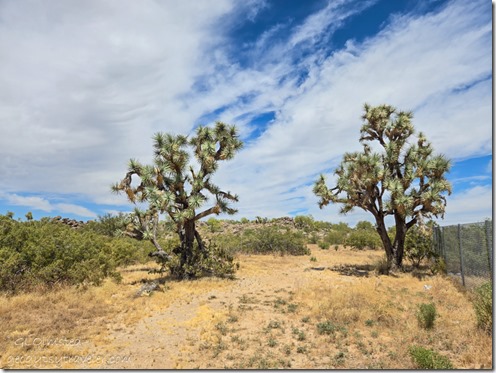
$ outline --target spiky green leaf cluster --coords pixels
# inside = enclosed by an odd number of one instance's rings
[[[335,173],[338,177],[336,186],[332,188],[327,187],[324,176],[321,176],[314,186],[314,192],[320,199],[319,204],[321,208],[331,202],[343,204],[341,212],[345,213],[351,211],[355,206],[370,212],[377,217],[398,213],[404,218],[418,219],[424,217],[443,216],[446,204],[445,194],[451,194],[451,187],[444,175],[449,171],[450,163],[443,155],[433,155],[432,147],[423,134],[419,133],[416,143],[411,144],[414,128],[411,122],[412,112],[398,112],[394,107],[387,105],[372,107],[366,104],[360,140],[363,146],[363,152],[346,153]],[[377,142],[383,148],[381,153],[372,152],[370,142]]]
[[[125,192],[130,202],[134,204],[141,202],[148,203],[147,220],[150,224],[158,214],[166,214],[180,227],[187,221],[200,219],[208,215],[224,213],[232,214],[237,211],[231,208],[229,203],[238,201],[238,196],[223,191],[211,182],[211,176],[217,170],[219,161],[232,159],[236,152],[243,146],[238,137],[236,128],[218,121],[214,127],[198,127],[195,135],[190,139],[182,135],[174,135],[166,133],[158,133],[154,135],[154,165],[144,165],[132,158],[128,164],[128,171],[122,181],[112,186],[114,192]],[[142,229],[143,234],[148,235],[147,224],[139,220],[145,219],[145,214],[137,215],[136,226]],[[208,200],[205,190],[209,192],[215,199],[213,206],[202,211],[198,211]],[[191,147],[200,167],[196,170],[189,164],[190,158],[189,147]]]

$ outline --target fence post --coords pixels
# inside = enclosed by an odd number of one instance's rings
[[[486,244],[488,259],[489,268],[491,276],[491,282],[493,278],[492,258],[491,251],[492,253],[492,242],[490,242],[491,235],[490,233],[490,229],[491,225],[489,220],[486,220],[485,223],[486,243]]]
[[[440,246],[443,259],[446,261],[445,241],[444,232],[444,227],[440,227]]]
[[[461,272],[462,282],[463,286],[465,286],[464,269],[463,256],[462,251],[461,232],[461,224],[458,224],[458,237],[459,245],[460,263]]]

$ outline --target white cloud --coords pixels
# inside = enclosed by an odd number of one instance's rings
[[[469,223],[481,221],[492,217],[492,201],[493,195],[491,186],[477,186],[472,188],[451,196],[447,200],[445,219],[439,219],[438,222],[441,225],[448,225]]]
[[[53,207],[47,199],[41,197],[31,196],[28,197],[15,194],[9,194],[1,193],[0,198],[5,199],[10,205],[21,206],[26,206],[30,208],[47,212],[53,211]]]
[[[0,153],[2,157],[0,189],[12,192],[80,193],[96,199],[103,199],[108,192],[109,180],[103,174],[115,175],[118,170],[125,171],[126,160],[131,157],[151,159],[151,136],[155,131],[162,130],[181,132],[188,131],[194,123],[196,112],[185,110],[180,95],[190,90],[197,76],[205,73],[204,54],[220,42],[217,20],[232,9],[231,2],[222,0],[186,2],[168,1],[154,2],[88,1],[83,8],[74,2],[54,1],[9,1],[0,3],[0,50],[7,51],[0,66],[0,124],[2,132],[0,139]]]
[[[279,86],[277,95],[285,97],[279,107],[275,122],[256,143],[252,144],[220,172],[221,185],[226,184],[240,194],[240,214],[251,216],[262,209],[267,216],[286,215],[289,211],[306,208],[315,215],[322,216],[315,207],[317,200],[308,189],[301,189],[291,194],[303,198],[286,203],[288,190],[316,180],[316,173],[337,166],[344,152],[360,149],[358,142],[362,106],[365,101],[373,104],[390,103],[402,110],[416,109],[413,123],[432,140],[435,150],[457,158],[491,153],[491,127],[490,80],[480,80],[491,75],[491,56],[488,48],[491,38],[491,25],[483,6],[480,10],[477,3],[453,2],[440,13],[411,18],[402,17],[378,35],[361,44],[351,42],[342,50],[336,52],[320,64],[308,62],[310,79],[300,88]],[[345,217],[336,216],[337,208],[329,208],[327,217],[331,219],[360,220],[363,216],[352,213]]]
[[[35,196],[23,196],[16,194],[3,193],[0,193],[0,198],[6,201],[10,205],[27,207],[34,210],[40,210],[46,212],[51,212],[56,211],[62,213],[67,213],[77,215],[81,217],[97,218],[97,214],[85,207],[73,204],[65,203],[52,203],[46,198]]]
[[[276,25],[251,45],[244,66],[235,58],[225,36],[226,29],[241,18],[253,20],[268,3],[254,0],[252,13],[239,2],[225,1],[163,2],[124,2],[110,1],[86,2],[84,9],[63,1],[1,2],[0,50],[10,50],[0,64],[0,124],[1,188],[11,194],[24,192],[84,195],[93,202],[111,205],[124,204],[126,199],[109,194],[109,185],[124,176],[127,158],[134,157],[146,162],[152,157],[152,134],[157,130],[188,133],[199,118],[221,107],[226,108],[216,119],[238,124],[244,137],[250,134],[249,120],[263,112],[274,111],[277,115],[262,137],[250,141],[236,158],[222,166],[215,178],[219,185],[240,195],[239,216],[281,216],[305,208],[316,217],[353,222],[367,216],[359,212],[337,217],[337,205],[320,211],[311,188],[319,173],[331,170],[340,162],[343,152],[357,150],[362,106],[364,102],[392,104],[403,110],[415,109],[414,124],[431,139],[436,150],[454,158],[491,154],[491,80],[491,30],[490,7],[482,2],[452,1],[437,14],[399,16],[380,33],[360,43],[352,40],[328,57],[318,45],[327,40],[351,16],[373,3],[333,2],[291,31],[287,25]],[[47,200],[31,201],[43,207]],[[303,56],[302,51],[315,49],[313,53]],[[307,79],[300,85],[302,74]]]
[[[60,203],[55,205],[54,204],[54,209],[63,213],[68,213],[84,217],[96,218],[97,214],[84,207],[72,204]]]

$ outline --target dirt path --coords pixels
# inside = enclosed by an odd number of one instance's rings
[[[135,325],[126,326],[122,316],[119,320],[114,320],[114,326],[109,337],[110,342],[101,353],[108,353],[112,351],[127,360],[122,362],[110,361],[102,368],[139,368],[143,369],[156,368],[168,369],[206,367],[209,363],[191,353],[206,345],[218,342],[216,336],[227,321],[243,318],[240,328],[244,330],[241,334],[246,337],[265,322],[264,318],[273,314],[273,303],[282,297],[293,293],[307,281],[318,274],[310,272],[311,263],[300,257],[272,257],[272,267],[260,266],[261,262],[268,263],[266,257],[244,257],[244,264],[234,281],[227,281],[227,286],[180,298],[162,310],[139,320]],[[163,293],[154,293],[150,298],[163,296]]]

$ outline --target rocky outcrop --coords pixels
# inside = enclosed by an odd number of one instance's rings
[[[74,220],[76,219],[62,218],[61,216],[57,216],[53,218],[52,217],[52,222],[63,224],[67,225],[74,229],[78,229],[82,227],[88,223],[89,221],[88,222],[80,221]]]

